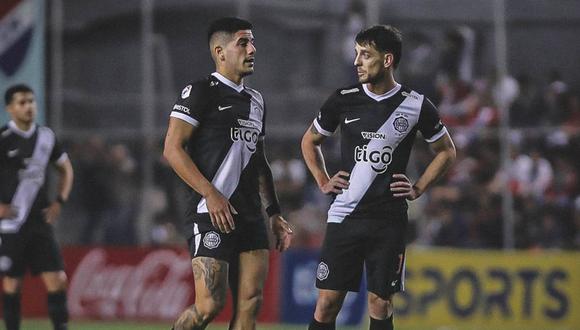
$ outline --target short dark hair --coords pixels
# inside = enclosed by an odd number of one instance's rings
[[[360,45],[371,45],[381,52],[389,52],[393,54],[394,58],[393,67],[397,69],[402,53],[402,33],[394,27],[389,25],[375,25],[358,33],[354,41]]]
[[[29,93],[34,93],[32,89],[27,85],[23,84],[18,84],[10,87],[6,90],[5,95],[5,105],[9,105],[12,101],[14,94],[22,92]]]
[[[224,17],[213,21],[209,26],[207,35],[208,39],[208,43],[209,43],[213,35],[218,32],[226,32],[231,34],[236,32],[240,30],[248,30],[253,28],[252,24],[248,21],[235,17]]]

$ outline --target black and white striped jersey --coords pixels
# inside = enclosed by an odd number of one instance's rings
[[[389,188],[393,173],[405,173],[411,150],[418,130],[427,142],[434,142],[446,134],[446,128],[441,122],[435,107],[429,100],[422,95],[398,84],[390,91],[381,95],[374,94],[364,85],[360,84],[342,89],[339,89],[328,98],[313,123],[318,132],[329,137],[340,126],[341,138],[341,158],[340,169],[350,173],[349,188],[336,196],[328,212],[328,222],[339,223],[348,218],[371,218],[384,219],[390,211],[406,208],[406,200],[402,198],[394,198]]]
[[[240,215],[249,218],[261,218],[261,203],[259,195],[258,174],[255,153],[258,140],[265,136],[265,108],[264,101],[260,93],[243,85],[237,85],[217,72],[204,79],[185,86],[172,109],[170,116],[183,120],[197,128],[186,147],[189,155],[204,176],[227,198]],[[186,216],[190,220],[209,220],[206,199],[191,188]]]
[[[10,204],[12,208],[16,210],[16,217],[8,219],[0,219],[0,233],[11,233],[18,232],[21,227],[29,218],[33,221],[44,221],[41,216],[41,210],[49,205],[45,181],[49,163],[62,163],[69,157],[62,150],[50,128],[34,125],[26,132],[20,129],[11,121],[0,129],[0,202],[4,204]]]

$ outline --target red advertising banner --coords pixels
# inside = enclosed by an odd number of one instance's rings
[[[174,320],[185,308],[194,302],[194,284],[189,253],[186,249],[174,248],[101,247],[66,247],[62,250],[69,279],[68,304],[72,318],[97,319]],[[279,318],[279,253],[272,252],[270,258],[270,267],[264,295],[264,302],[258,319],[262,322],[277,322]],[[24,282],[22,297],[22,308],[24,317],[46,317],[46,294],[40,279],[27,276]],[[217,317],[216,321],[228,322],[232,314],[231,297],[228,297],[228,303],[225,310]]]

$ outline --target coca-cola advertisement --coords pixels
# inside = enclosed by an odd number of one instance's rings
[[[66,267],[66,272],[69,278],[68,303],[72,318],[83,319],[173,320],[188,306],[194,303],[195,295],[190,256],[187,250],[179,248],[95,247],[65,247],[63,251]],[[263,322],[274,322],[279,320],[279,268],[277,252],[272,252],[270,259],[270,268],[265,291],[264,302],[259,320]],[[46,317],[46,300],[43,286],[39,279],[27,276],[24,283],[22,299],[23,317]],[[217,317],[216,321],[228,321],[231,316],[231,297],[228,297],[228,304],[222,313]]]

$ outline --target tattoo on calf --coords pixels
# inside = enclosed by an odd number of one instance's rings
[[[176,322],[173,328],[175,330],[203,330],[207,325],[208,321],[204,321],[202,316],[197,310],[195,305],[192,305],[190,308],[183,312],[179,318]]]

